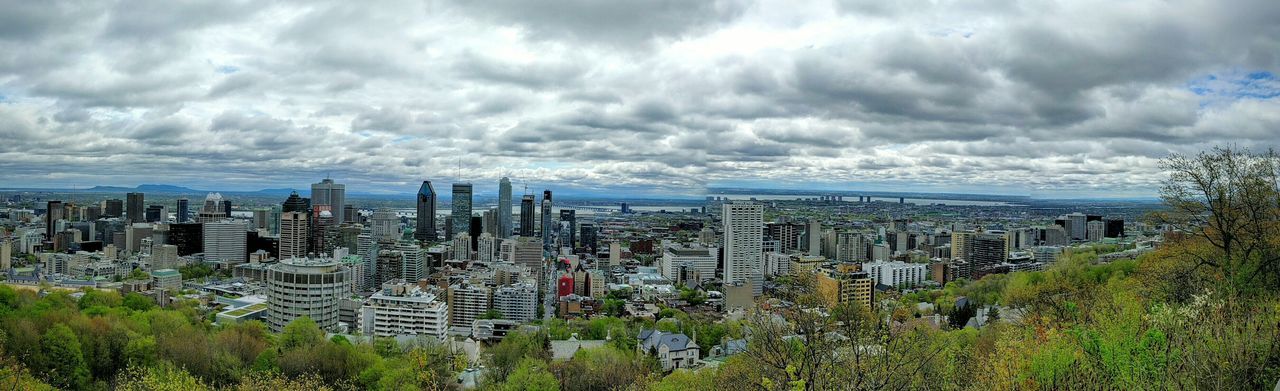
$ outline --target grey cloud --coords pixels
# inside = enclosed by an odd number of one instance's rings
[[[652,0],[616,3],[581,0],[535,3],[513,0],[458,1],[457,6],[475,18],[526,27],[541,39],[570,39],[582,42],[598,42],[610,45],[627,46],[644,43],[655,38],[681,37],[731,21],[739,16],[748,6],[743,2],[722,0],[704,1]]]
[[[1165,3],[1156,1],[1039,3],[970,1],[902,4],[842,0],[834,3],[721,1],[605,3],[590,1],[535,3],[508,1],[450,2],[402,0],[369,5],[345,2],[12,3],[0,7],[0,91],[0,181],[39,181],[47,175],[81,181],[135,182],[157,164],[196,171],[218,169],[232,185],[299,181],[282,173],[343,172],[350,183],[400,190],[427,175],[479,180],[506,175],[534,182],[590,187],[649,188],[679,193],[722,181],[761,181],[788,186],[823,180],[832,185],[876,179],[902,187],[1001,188],[1051,194],[1056,189],[1149,192],[1161,156],[1229,142],[1256,148],[1276,145],[1280,99],[1195,95],[1188,82],[1216,75],[1224,85],[1252,72],[1280,73],[1280,4],[1251,0],[1228,7],[1210,2]],[[187,171],[155,175],[155,179],[192,180]]]

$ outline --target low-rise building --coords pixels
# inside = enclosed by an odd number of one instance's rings
[[[429,336],[441,339],[445,338],[448,328],[449,305],[438,299],[436,293],[424,291],[417,285],[408,283],[403,280],[392,280],[383,284],[383,289],[370,297],[361,308],[360,317],[361,330],[367,335],[382,336],[399,336],[406,335]]]
[[[679,368],[690,368],[698,361],[700,353],[700,349],[693,339],[681,333],[669,333],[656,330],[642,330],[638,336],[637,349],[643,354],[654,356],[660,363],[664,371],[669,371]]]
[[[910,287],[922,284],[927,277],[928,271],[928,265],[917,263],[909,263],[898,261],[891,262],[872,262],[863,264],[863,269],[867,271],[876,284],[897,287]]]
[[[178,271],[171,269],[159,269],[151,272],[153,282],[152,285],[155,289],[162,289],[170,291],[171,294],[178,292],[182,286],[182,276]]]

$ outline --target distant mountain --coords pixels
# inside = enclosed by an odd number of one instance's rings
[[[97,186],[79,191],[84,192],[99,192],[103,193],[126,192],[136,192],[166,194],[170,193],[175,194],[187,194],[202,193],[203,191],[178,186],[158,184],[144,184],[133,188],[114,186]]]

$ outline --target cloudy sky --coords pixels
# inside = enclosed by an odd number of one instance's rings
[[[328,174],[356,191],[414,192],[420,180],[491,182],[506,174],[519,186],[696,194],[706,185],[999,193],[1043,196],[1152,195],[1159,178],[1158,159],[1172,152],[1195,152],[1220,143],[1264,149],[1280,142],[1280,1],[1213,1],[681,1],[379,1],[374,8],[361,2],[213,1],[14,1],[0,3],[0,187],[59,187],[159,183],[228,190],[305,186]]]

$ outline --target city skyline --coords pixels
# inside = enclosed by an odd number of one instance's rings
[[[712,186],[854,188],[889,191],[989,192],[1043,197],[1154,196],[1160,178],[1158,160],[1171,153],[1192,153],[1223,143],[1258,149],[1274,146],[1280,108],[1280,44],[1275,24],[1280,5],[1264,1],[1225,7],[1212,3],[1167,4],[1162,2],[972,5],[950,2],[909,7],[871,2],[657,2],[626,4],[427,1],[368,7],[343,2],[302,6],[290,3],[88,4],[49,8],[37,3],[8,3],[0,32],[0,138],[0,182],[18,188],[160,183],[212,189],[304,188],[328,175],[364,192],[412,192],[420,181],[494,183],[503,175],[534,188],[669,195]]]

